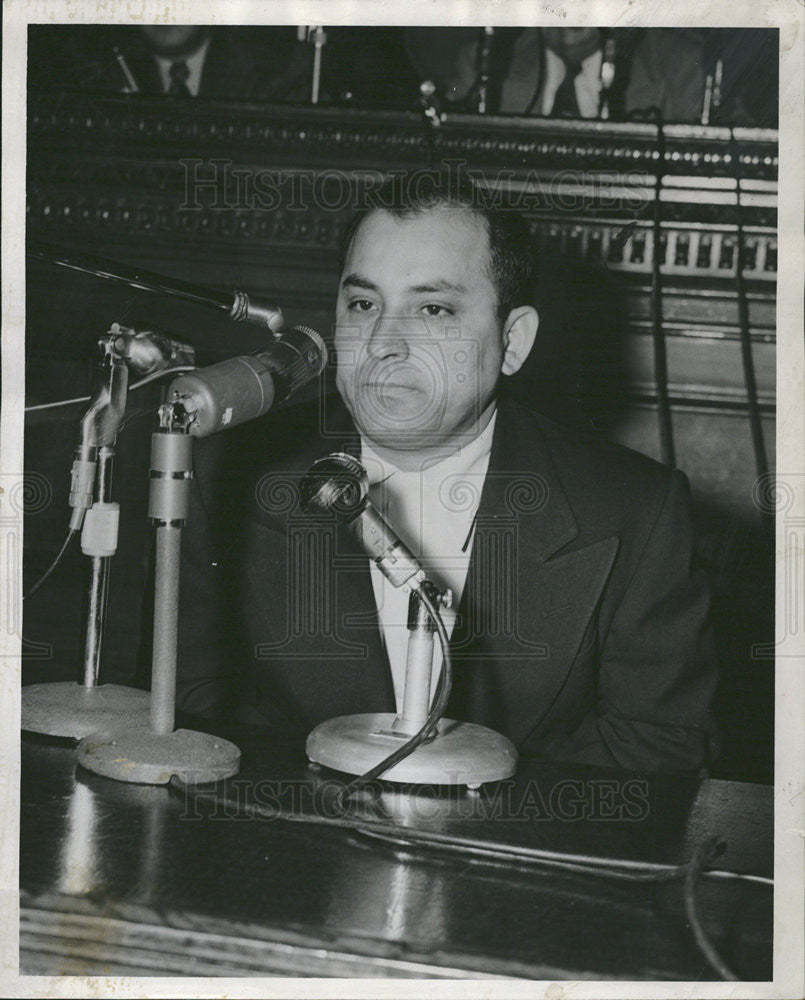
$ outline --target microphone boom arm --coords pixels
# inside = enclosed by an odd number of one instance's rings
[[[229,292],[174,278],[93,255],[67,250],[39,241],[28,241],[27,256],[36,260],[125,284],[130,287],[165,295],[226,311],[232,320],[256,323],[265,326],[274,331],[281,329],[284,319],[280,308],[238,290]]]

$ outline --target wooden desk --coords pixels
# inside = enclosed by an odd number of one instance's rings
[[[76,769],[73,749],[24,737],[22,755],[20,972],[46,975],[324,976],[473,978],[698,980],[715,978],[694,943],[686,923],[680,883],[644,885],[576,874],[517,861],[511,853],[526,848],[666,863],[684,862],[701,839],[720,833],[730,846],[716,864],[722,869],[768,877],[772,874],[772,789],[767,786],[673,778],[654,780],[599,769],[525,764],[517,779],[468,798],[466,793],[385,791],[378,806],[383,827],[393,824],[400,837],[376,836],[303,818],[326,819],[333,775],[307,770],[301,742],[246,731],[233,734],[244,752],[241,775],[218,788],[218,802],[194,800],[179,789],[119,784]],[[703,924],[725,961],[744,979],[771,978],[772,889],[763,883],[706,875],[698,892]],[[292,806],[300,821],[245,817],[242,806],[256,803],[267,809]],[[464,850],[415,842],[417,837],[443,838]],[[468,850],[481,840],[498,846],[481,858]]]

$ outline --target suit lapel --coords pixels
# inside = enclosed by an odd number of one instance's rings
[[[535,415],[502,399],[487,474],[478,510],[470,567],[451,644],[454,660],[454,688],[447,715],[472,720],[503,731],[516,741],[522,739],[549,710],[581,646],[617,549],[617,538],[605,539],[591,546],[561,554],[580,532]]]
[[[340,715],[394,710],[393,684],[379,629],[372,585],[365,553],[347,529],[328,516],[310,516],[301,510],[296,499],[281,525],[277,523],[278,510],[271,511],[268,523],[257,529],[259,540],[245,557],[261,577],[265,575],[264,551],[274,553],[272,593],[278,592],[277,580],[283,580],[284,601],[264,600],[260,613],[265,623],[260,629],[271,638],[255,645],[256,659],[262,662],[306,726]],[[359,439],[342,407],[327,414],[327,436],[296,453],[276,483],[263,490],[264,495],[298,497],[298,484],[313,462],[336,450],[359,454]]]
[[[546,560],[577,537],[578,527],[546,445],[533,415],[503,399],[500,404],[489,464],[475,521],[475,534],[467,581],[460,607],[460,618],[473,620],[476,634],[489,633],[490,615],[497,619],[514,614],[512,602],[520,579],[528,585]]]
[[[594,640],[594,610],[617,552],[617,538],[600,539],[582,548],[572,546],[580,531],[534,413],[502,400],[477,516],[470,565],[451,644],[454,664],[454,685],[447,715],[492,726],[520,743],[550,711],[581,648]],[[326,633],[300,635],[296,649],[278,650],[272,669],[310,724],[342,714],[394,710],[393,684],[379,625],[367,557],[346,528],[296,512],[296,527],[308,537],[305,576],[285,591],[331,596]],[[316,459],[338,450],[359,454],[359,440],[344,409],[328,414],[327,437],[297,456],[296,483]],[[275,618],[271,631],[282,636],[289,616],[286,609],[266,607],[263,612]]]
[[[141,93],[146,94],[160,94],[164,92],[161,78],[155,58],[145,46],[132,46],[130,51],[125,53],[131,71]]]

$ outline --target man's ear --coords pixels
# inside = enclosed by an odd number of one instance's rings
[[[539,323],[539,317],[536,309],[530,306],[522,306],[514,309],[509,313],[504,325],[504,339],[505,351],[501,369],[503,375],[513,375],[518,371],[528,356],[534,343]]]

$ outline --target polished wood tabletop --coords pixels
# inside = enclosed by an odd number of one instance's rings
[[[708,980],[719,978],[696,945],[685,908],[682,881],[633,882],[588,870],[603,858],[623,872],[684,863],[711,837],[723,838],[727,847],[697,883],[698,910],[704,930],[721,957],[740,979],[766,981],[772,974],[773,795],[770,786],[680,777],[653,778],[609,770],[523,761],[516,779],[482,788],[477,794],[455,789],[382,786],[376,798],[359,798],[346,817],[334,801],[345,776],[309,768],[301,739],[244,728],[228,735],[243,749],[241,773],[226,782],[202,787],[125,785],[78,768],[73,745],[23,735],[20,855],[21,904],[20,969],[23,974],[229,976],[267,975],[466,978]]]

